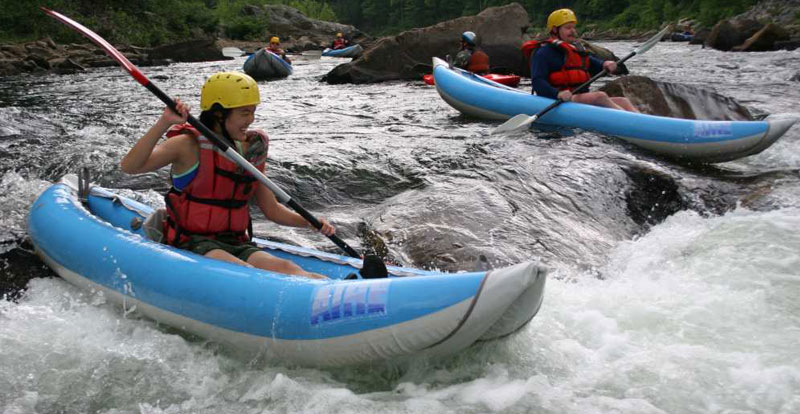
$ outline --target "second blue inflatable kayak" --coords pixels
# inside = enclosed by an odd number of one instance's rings
[[[355,45],[340,49],[333,49],[327,48],[322,52],[322,56],[331,57],[338,57],[347,58],[345,57],[355,58],[361,55],[363,51],[363,47],[357,44]]]
[[[733,160],[758,153],[769,147],[789,129],[799,118],[795,115],[772,115],[761,121],[713,121],[672,118],[623,111],[569,102],[561,105],[544,115],[536,124],[583,129],[618,137],[635,145],[665,156],[703,162],[720,162]],[[449,67],[444,60],[433,58],[435,85],[441,97],[450,105],[466,115],[484,119],[505,120],[519,114],[534,115],[555,101],[551,99],[534,95],[528,92],[507,87],[459,69]]]

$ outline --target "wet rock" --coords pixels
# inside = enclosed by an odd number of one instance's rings
[[[704,27],[702,28],[696,29],[692,39],[688,43],[692,45],[700,44],[704,45],[712,30]]]
[[[30,61],[26,60],[16,59],[0,59],[0,76],[10,76],[15,75],[20,73],[33,72],[38,68],[35,62]]]
[[[706,45],[713,48],[724,51],[730,51],[735,47],[743,43],[757,32],[762,29],[763,25],[757,21],[752,19],[743,19],[741,20],[724,20],[718,23],[712,28],[711,32],[706,40]]]
[[[492,70],[498,69],[516,73],[526,73],[520,46],[523,40],[523,35],[529,24],[528,14],[522,6],[516,3],[505,6],[489,8],[475,16],[463,17],[423,28],[409,30],[398,35],[381,38],[359,58],[351,62],[337,66],[325,76],[324,80],[331,84],[346,83],[371,83],[392,80],[415,80],[431,70],[431,60],[433,56],[444,57],[449,54],[453,56],[458,52],[458,43],[462,32],[470,30],[478,34],[480,46],[490,57]]]
[[[732,98],[721,95],[713,91],[688,85],[655,81],[643,76],[627,76],[615,80],[603,86],[600,90],[604,91],[610,96],[625,96],[642,112],[654,115],[688,119],[721,120],[752,120],[753,118],[749,110]]]
[[[73,60],[69,58],[59,58],[50,62],[56,73],[61,74],[70,74],[80,72],[85,70],[84,67]]]
[[[631,165],[622,169],[630,179],[630,185],[625,192],[625,199],[629,217],[636,223],[640,225],[652,226],[661,222],[670,216],[689,207],[687,202],[681,194],[679,186],[671,176],[653,169],[638,165]]]
[[[770,23],[765,26],[749,38],[742,44],[731,49],[734,51],[766,51],[775,50],[775,42],[788,40],[789,36],[788,32],[783,28],[777,25]]]
[[[19,246],[10,249],[0,255],[0,266],[3,270],[0,274],[0,297],[4,296],[12,300],[19,298],[23,293],[29,281],[34,278],[41,277],[44,275],[55,275],[33,252],[33,247],[29,241],[15,241],[5,240],[10,244]]]
[[[214,39],[207,38],[203,39],[196,39],[160,46],[151,50],[147,55],[149,59],[162,60],[162,59],[177,62],[196,62],[226,60],[232,60],[233,58],[225,56],[222,52],[221,48],[216,44]]]
[[[117,65],[116,61],[106,55],[102,49],[90,44],[77,44],[57,45],[50,38],[42,40],[13,45],[0,45],[0,76],[9,76],[24,73],[74,73],[83,70],[87,67],[103,67]],[[151,65],[155,62],[160,62],[148,58],[146,53],[147,49],[128,46],[119,46],[118,50],[136,65]]]
[[[793,40],[777,41],[774,44],[774,50],[786,50],[791,51],[800,48],[800,39],[791,39]]]

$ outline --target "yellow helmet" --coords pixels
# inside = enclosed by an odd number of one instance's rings
[[[271,37],[269,43],[280,43],[280,39],[276,36],[272,36],[274,37]]]
[[[336,37],[343,37],[343,34],[342,33],[338,33],[337,32]]]
[[[259,89],[255,80],[248,75],[238,72],[220,72],[211,76],[205,83],[201,92],[201,111],[207,111],[216,103],[227,109],[260,104],[260,98]]]
[[[564,8],[565,9],[554,10],[549,16],[547,20],[547,28],[548,32],[552,31],[554,27],[559,27],[567,23],[572,22],[577,24],[577,19],[575,14],[572,10]]]

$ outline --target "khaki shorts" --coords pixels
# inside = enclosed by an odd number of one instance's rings
[[[241,242],[233,238],[220,237],[216,239],[212,239],[205,237],[195,235],[185,242],[177,246],[182,249],[187,250],[200,255],[204,255],[210,251],[218,249],[222,250],[236,257],[241,260],[246,262],[251,255],[256,252],[261,251],[253,242]]]

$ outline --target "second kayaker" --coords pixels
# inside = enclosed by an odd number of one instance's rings
[[[567,102],[574,102],[635,112],[639,112],[626,97],[610,97],[603,91],[588,92],[588,89],[574,90],[579,86],[604,69],[613,74],[617,68],[616,62],[610,60],[604,61],[588,53],[578,39],[576,14],[571,9],[559,9],[550,14],[547,21],[547,28],[551,37],[544,41],[529,41],[522,45],[523,52],[530,60],[532,92],[538,95]]]
[[[287,56],[284,50],[280,45],[280,39],[276,36],[272,36],[269,41],[269,43],[266,50],[276,54],[288,63],[292,64],[290,60]]]
[[[453,61],[453,65],[462,69],[478,74],[485,74],[490,71],[489,56],[482,50],[478,46],[477,35],[473,32],[467,31],[461,34],[461,48]]]
[[[350,42],[343,35],[343,33],[337,33],[336,37],[332,43],[330,48],[336,50],[345,48],[349,46]]]

